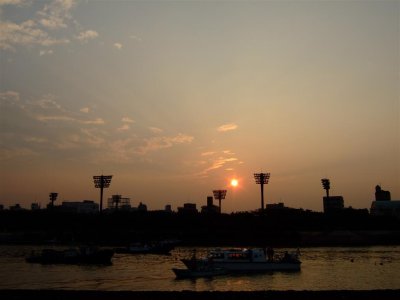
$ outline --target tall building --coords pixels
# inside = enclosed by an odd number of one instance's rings
[[[391,196],[389,191],[385,191],[381,189],[381,188],[378,184],[375,188],[375,201],[372,201],[371,206],[370,213],[371,215],[380,216],[394,216],[400,218],[400,201],[396,200],[394,201],[391,200]]]
[[[391,199],[391,195],[389,191],[382,190],[379,184],[375,188],[375,201],[390,201]]]
[[[213,202],[213,196],[208,196],[207,199],[207,205],[201,207],[201,212],[204,213],[220,213],[219,206],[214,205]]]

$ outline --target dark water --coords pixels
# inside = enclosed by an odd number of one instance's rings
[[[286,273],[278,272],[266,274],[235,276],[223,276],[212,279],[182,280],[176,280],[172,271],[173,267],[184,268],[179,259],[190,257],[192,248],[176,248],[170,256],[156,255],[139,255],[117,254],[113,257],[113,264],[109,266],[79,266],[30,264],[25,262],[24,258],[33,250],[37,250],[42,248],[31,246],[0,246],[0,289],[66,289],[89,290],[123,290],[142,291],[149,290],[178,291],[182,290],[203,291],[241,291],[264,290],[325,290],[348,289],[361,290],[376,289],[400,289],[400,246],[353,247],[339,248],[332,248],[326,247],[301,249],[302,271],[294,273]],[[206,253],[207,248],[197,248],[199,256]],[[286,249],[277,249],[278,252]]]

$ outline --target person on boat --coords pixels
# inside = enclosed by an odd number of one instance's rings
[[[268,247],[267,249],[267,253],[268,261],[271,261],[272,263],[274,254],[274,249],[272,247]]]
[[[289,253],[287,252],[289,251],[285,251],[284,254],[283,259],[282,260],[286,262],[287,262],[291,260],[291,257]]]
[[[191,269],[193,270],[197,270],[198,268],[198,263],[196,255],[196,249],[193,249],[193,251],[191,259]]]

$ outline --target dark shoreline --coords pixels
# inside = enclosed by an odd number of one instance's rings
[[[384,216],[380,217],[369,215],[367,210],[348,210],[334,214],[326,214],[308,211],[287,209],[267,211],[264,215],[248,212],[226,214],[168,213],[163,211],[135,212],[126,212],[122,211],[106,214],[82,214],[52,210],[26,211],[0,211],[0,244],[45,244],[52,240],[58,244],[92,244],[102,246],[125,246],[133,242],[142,242],[162,240],[179,240],[181,246],[225,246],[296,247],[325,246],[360,246],[400,244],[400,219]]]
[[[400,299],[400,289],[392,290],[348,290],[300,291],[256,291],[250,292],[246,291],[230,292],[222,292],[218,291],[208,292],[184,291],[100,291],[86,290],[82,291],[72,290],[18,290],[4,289],[0,291],[0,298],[9,300],[32,299],[51,300],[64,300],[68,299],[79,300],[115,300],[126,300],[130,299],[139,300],[162,299],[174,299],[178,300],[189,299],[205,299],[209,300],[220,299],[228,300],[241,299],[257,299],[280,300],[293,300],[312,299],[334,300],[361,299],[365,300],[380,299]]]

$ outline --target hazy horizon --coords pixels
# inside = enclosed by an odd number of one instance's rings
[[[86,1],[62,0],[48,1],[0,0],[0,144],[0,203],[7,207],[18,203],[25,207],[36,201],[46,206],[49,192],[59,192],[57,206],[63,201],[99,200],[99,190],[94,188],[93,175],[113,175],[110,188],[105,190],[104,199],[116,194],[131,198],[131,204],[146,203],[149,210],[162,209],[169,203],[174,210],[188,201],[202,207],[214,189],[228,189],[227,195],[222,204],[223,212],[254,210],[260,208],[260,187],[254,183],[253,172],[271,172],[270,182],[265,187],[265,204],[283,202],[286,206],[322,211],[322,198],[325,194],[320,180],[325,177],[331,180],[331,195],[343,195],[346,207],[370,208],[376,185],[390,191],[393,200],[400,200],[400,1]],[[232,178],[239,180],[238,187],[229,186]]]

